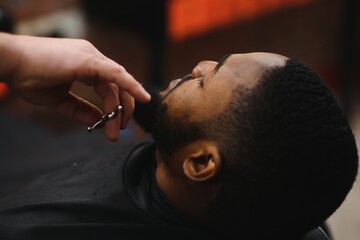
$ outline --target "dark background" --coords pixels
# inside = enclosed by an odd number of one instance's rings
[[[170,80],[186,75],[201,60],[218,60],[227,53],[242,53],[258,51],[275,52],[301,61],[317,71],[332,91],[348,116],[356,136],[358,136],[359,111],[360,67],[359,56],[360,0],[316,0],[294,7],[286,7],[250,18],[232,22],[202,33],[196,34],[180,40],[173,39],[169,34],[169,1],[155,0],[62,0],[0,0],[0,30],[5,31],[42,36],[86,38],[103,53],[125,67],[137,80],[147,85],[165,86]],[[85,131],[86,127],[42,108],[29,105],[10,92],[6,97],[0,97],[0,111],[13,117],[25,120],[43,128],[56,136]],[[329,221],[335,240],[357,239],[360,235],[360,193],[358,185],[349,196],[347,201]],[[82,30],[72,35],[47,19],[54,15],[63,13],[68,11],[76,12],[83,25]],[[88,88],[75,83],[73,90],[101,107],[101,100]],[[202,0],[204,7],[189,12],[188,18],[194,17],[207,9],[205,5],[211,1]],[[140,138],[143,134],[132,124],[128,132]],[[26,138],[28,148],[32,147],[30,139]],[[64,27],[73,27],[74,22],[67,26],[64,19]],[[55,22],[62,23],[61,17]],[[70,15],[63,14],[63,19]],[[104,137],[102,144],[107,144]],[[39,148],[37,144],[32,148]],[[85,139],[89,136],[84,133]]]

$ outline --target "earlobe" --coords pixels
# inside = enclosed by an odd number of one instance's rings
[[[221,167],[221,158],[217,147],[215,143],[206,141],[206,144],[200,144],[195,152],[191,153],[183,162],[183,170],[186,177],[193,181],[198,182],[204,182],[208,181],[213,178],[219,174]]]

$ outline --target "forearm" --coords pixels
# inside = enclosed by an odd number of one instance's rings
[[[20,57],[21,53],[20,54],[14,46],[14,45],[16,41],[16,36],[9,34],[0,32],[0,82],[2,82],[9,83],[15,74]]]

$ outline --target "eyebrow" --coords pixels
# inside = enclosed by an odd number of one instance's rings
[[[216,74],[224,64],[226,61],[232,54],[227,54],[221,58],[216,66],[213,71],[213,74]]]

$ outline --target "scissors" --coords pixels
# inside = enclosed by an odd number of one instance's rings
[[[115,110],[108,114],[102,116],[102,118],[93,125],[88,127],[87,130],[89,133],[95,130],[96,129],[102,128],[105,124],[108,121],[114,118],[121,112],[123,107],[120,104],[119,106],[115,108]]]

